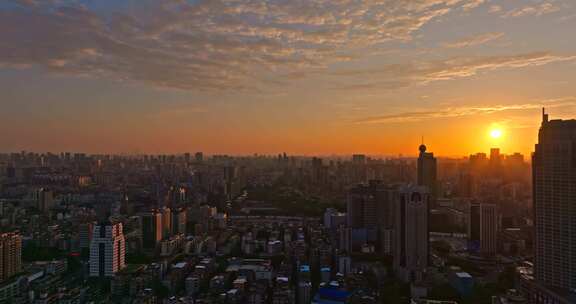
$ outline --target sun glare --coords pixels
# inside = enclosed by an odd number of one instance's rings
[[[490,131],[490,136],[495,139],[497,139],[501,137],[502,137],[503,133],[502,130],[498,129],[494,129]]]

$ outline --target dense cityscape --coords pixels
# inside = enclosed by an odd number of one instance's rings
[[[0,304],[576,304],[576,0],[0,0]]]
[[[574,303],[576,286],[575,213],[574,205],[576,120],[549,120],[544,111],[538,141],[531,159],[519,153],[504,154],[497,148],[460,158],[436,158],[424,143],[418,149],[419,157],[375,158],[359,154],[348,157],[304,157],[284,154],[243,156],[205,155],[201,152],[172,155],[90,155],[79,153],[12,153],[0,155],[0,208],[2,232],[0,246],[0,303],[245,303],[298,304],[323,303]]]

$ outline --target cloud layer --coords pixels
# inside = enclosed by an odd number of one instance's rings
[[[555,62],[570,61],[576,60],[576,56],[570,56],[556,55],[546,52],[531,53],[507,56],[456,57],[432,62],[415,62],[408,64],[395,64],[373,69],[338,71],[331,74],[334,76],[347,76],[351,79],[375,79],[379,80],[365,83],[342,84],[336,88],[341,90],[370,89],[391,89],[400,88],[412,85],[418,85],[426,84],[437,81],[450,80],[461,78],[474,76],[483,72],[503,69],[539,66]]]
[[[271,75],[294,73],[314,67],[324,67],[335,62],[350,60],[350,54],[358,50],[369,50],[384,42],[411,40],[414,33],[432,20],[454,11],[468,11],[482,4],[483,0],[214,0],[202,0],[191,2],[180,0],[145,1],[138,10],[129,14],[121,11],[103,15],[80,4],[60,4],[65,1],[12,0],[19,6],[0,8],[0,67],[41,67],[51,72],[109,78],[121,81],[136,81],[155,86],[187,90],[239,90],[252,89],[263,83]]]
[[[469,37],[456,41],[444,44],[445,47],[450,48],[463,48],[475,46],[483,44],[502,38],[505,34],[501,32],[494,32],[490,33],[486,33],[473,36]]]
[[[49,72],[82,76],[98,77],[120,81],[144,83],[155,87],[197,91],[252,91],[272,85],[281,85],[319,71],[340,77],[346,81],[346,85],[336,84],[338,89],[394,88],[471,76],[483,71],[541,65],[575,58],[542,52],[505,56],[470,57],[450,58],[436,61],[389,65],[376,70],[329,72],[328,67],[335,63],[353,60],[383,51],[382,45],[388,42],[406,42],[411,40],[419,30],[432,21],[451,13],[468,12],[488,2],[484,0],[199,0],[195,1],[177,0],[142,1],[137,10],[102,14],[74,0],[12,0],[13,6],[0,7],[0,67],[24,68],[39,67]],[[489,32],[445,44],[449,48],[467,48],[500,39],[505,33]],[[548,3],[509,10],[504,16],[515,17],[531,15],[538,16],[555,11],[556,7]],[[347,81],[346,76],[367,76],[376,76],[372,82]]]
[[[560,10],[560,8],[551,2],[543,2],[543,3],[531,5],[513,9],[501,16],[506,17],[514,17],[535,16],[540,16],[556,12]]]
[[[576,106],[576,97],[564,97],[564,98],[549,100],[544,100],[532,103],[504,105],[497,105],[481,107],[451,107],[425,111],[416,111],[385,115],[368,117],[357,120],[354,123],[361,124],[380,124],[393,123],[412,122],[432,119],[461,117],[483,115],[491,114],[505,111],[520,110],[532,110],[544,107],[552,108],[568,106]]]

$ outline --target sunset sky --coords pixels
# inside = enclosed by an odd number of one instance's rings
[[[63,151],[143,153],[170,153],[191,152],[248,154],[255,153],[327,154],[361,153],[387,155],[415,155],[422,136],[431,151],[440,156],[455,156],[488,151],[491,146],[500,146],[505,154],[518,151],[529,155],[535,142],[543,105],[553,118],[576,118],[576,1],[568,0],[163,0],[1,0],[0,5],[0,151]],[[489,136],[492,129],[502,130],[503,136],[496,140]]]

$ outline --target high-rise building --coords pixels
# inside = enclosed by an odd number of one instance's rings
[[[432,152],[426,152],[427,148],[423,143],[419,148],[418,166],[417,183],[419,186],[423,186],[427,187],[429,192],[433,199],[437,198],[437,161]]]
[[[376,245],[381,242],[378,243],[380,231],[391,228],[394,224],[392,210],[396,188],[392,186],[387,186],[378,181],[371,181],[366,184],[360,184],[349,190],[347,198],[347,218],[346,222],[348,230],[349,236],[347,236],[350,241],[348,250],[358,251],[362,245],[369,243]]]
[[[120,202],[120,214],[125,215],[129,215],[132,213],[133,209],[131,205],[131,203],[127,195],[125,193],[124,195]]]
[[[347,225],[352,228],[376,227],[382,225],[392,225],[392,207],[393,199],[396,187],[392,186],[388,186],[379,181],[374,180],[367,183],[358,185],[348,191],[347,202]]]
[[[165,207],[161,209],[162,217],[162,234],[163,238],[167,238],[166,239],[170,237],[172,232],[172,212],[170,208],[166,207]]]
[[[86,223],[82,223],[78,226],[79,242],[79,247],[83,249],[86,248],[86,249],[91,247],[90,246],[93,234],[94,223],[90,222]]]
[[[502,175],[503,156],[500,152],[500,148],[491,148],[490,153],[489,167],[490,171],[489,173],[493,176],[500,176]]]
[[[354,154],[352,157],[352,162],[355,164],[361,165],[365,165],[367,160],[366,161],[366,156],[362,154]]]
[[[500,153],[500,149],[498,148],[491,148],[490,151],[490,163],[496,166],[501,164],[502,158],[502,157]]]
[[[309,280],[305,280],[298,283],[298,304],[310,304],[312,299],[311,296],[312,285]]]
[[[109,222],[103,222],[94,226],[93,237],[90,248],[90,277],[111,277],[121,270],[125,267],[125,239],[123,233],[123,227],[121,223],[117,223],[113,224]]]
[[[162,218],[162,214],[156,211],[150,211],[152,212],[144,213],[140,214],[140,221],[142,244],[142,248],[148,250],[154,250],[159,242],[162,240],[163,233]]]
[[[423,278],[428,266],[429,254],[429,232],[428,223],[429,203],[430,197],[427,187],[408,185],[399,189],[395,210],[395,229],[394,264],[397,275],[406,282],[420,282]]]
[[[0,234],[0,283],[8,279],[15,274],[21,271],[21,236],[15,232],[10,233],[4,233]]]
[[[36,198],[37,207],[41,212],[46,212],[51,209],[54,205],[54,201],[53,194],[52,190],[45,188],[40,188],[35,192]]]
[[[335,229],[341,226],[346,224],[347,217],[346,213],[342,213],[332,208],[327,208],[323,216],[323,223],[325,228],[331,229]]]
[[[486,255],[493,255],[497,253],[498,245],[498,237],[501,226],[501,217],[498,210],[498,206],[494,204],[478,203],[471,203],[469,209],[468,232],[468,247],[471,252],[476,253],[480,253]]]
[[[183,208],[179,208],[181,209],[177,209],[173,210],[172,215],[172,233],[173,235],[180,234],[186,234],[187,230],[187,210]]]
[[[195,155],[195,161],[198,162],[203,162],[204,157],[202,152],[196,152]]]
[[[185,188],[176,186],[171,186],[167,193],[165,205],[166,206],[170,208],[176,208],[182,205],[186,200],[186,190]]]
[[[568,290],[576,290],[576,120],[549,120],[543,109],[543,119],[533,157],[533,187],[535,242],[534,247],[534,276],[538,284]]]
[[[377,199],[366,185],[359,185],[356,187],[351,189],[348,194],[347,203],[347,225],[351,228],[363,228],[376,227],[378,218],[377,213],[377,207],[378,203]]]
[[[488,167],[490,161],[485,153],[477,153],[469,156],[469,165],[470,173],[471,173],[476,176],[480,176],[484,174],[486,171]]]

